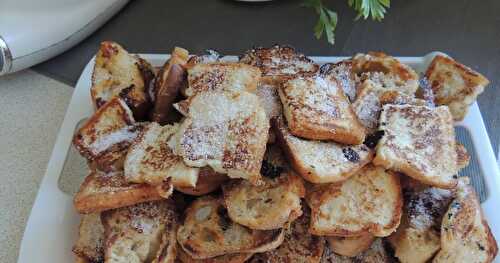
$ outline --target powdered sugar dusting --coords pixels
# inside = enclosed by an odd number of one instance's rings
[[[108,149],[112,146],[124,142],[130,142],[137,137],[139,131],[133,126],[128,126],[112,132],[106,135],[104,135],[98,138],[92,143],[88,147],[95,153],[100,153]]]

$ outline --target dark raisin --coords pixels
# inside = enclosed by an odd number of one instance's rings
[[[343,148],[342,151],[346,159],[347,159],[351,162],[357,162],[361,159],[360,158],[358,154],[358,153],[351,148]]]
[[[218,222],[219,226],[221,227],[222,231],[225,231],[229,229],[231,224],[231,221],[229,217],[225,208],[224,207],[220,207],[217,209],[217,213],[219,217]]]
[[[484,245],[483,247],[478,241],[477,243],[479,250],[484,251],[485,249]]]
[[[458,179],[458,175],[453,175],[453,179]]]
[[[380,139],[381,139],[384,134],[384,131],[376,131],[376,132],[371,134],[367,136],[364,142],[364,144],[370,148],[375,148],[375,147]]]
[[[261,168],[261,174],[264,176],[272,179],[278,177],[284,170],[284,168],[279,166],[275,166],[266,160],[263,160]]]

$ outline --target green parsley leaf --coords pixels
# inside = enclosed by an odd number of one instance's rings
[[[319,16],[319,18],[314,28],[314,34],[317,39],[320,39],[324,32],[328,42],[333,45],[334,43],[334,32],[337,24],[338,18],[337,13],[323,6],[322,0],[305,0],[302,6],[306,7],[313,8]]]
[[[354,8],[354,10],[358,12],[356,19],[363,17],[363,19],[367,19],[370,15],[373,20],[380,21],[383,19],[386,12],[386,9],[390,7],[390,0],[348,0],[349,6]]]

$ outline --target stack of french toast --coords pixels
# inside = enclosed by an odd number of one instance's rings
[[[391,56],[377,52],[359,54],[337,63],[320,65],[287,45],[251,49],[240,56],[238,62],[228,62],[212,49],[201,55],[192,55],[185,49],[176,47],[162,68],[155,68],[138,56],[130,54],[117,43],[103,41],[96,56],[90,91],[95,112],[75,134],[73,144],[88,162],[90,171],[74,198],[74,207],[82,215],[78,238],[73,248],[78,262],[185,262],[255,262],[492,262],[497,254],[497,245],[483,214],[478,198],[466,177],[458,177],[458,172],[469,163],[467,149],[455,140],[454,122],[464,119],[469,106],[489,83],[481,74],[446,56],[436,56],[423,76]]]

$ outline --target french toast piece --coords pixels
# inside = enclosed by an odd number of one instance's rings
[[[460,169],[462,169],[468,166],[470,159],[470,157],[468,153],[466,148],[462,144],[457,141],[456,143],[457,161],[457,167]]]
[[[227,254],[211,258],[203,259],[195,259],[190,256],[180,247],[179,247],[177,251],[177,258],[180,262],[185,263],[243,263],[247,261],[251,256],[252,258],[253,253],[241,253]]]
[[[353,109],[359,120],[364,126],[368,133],[373,133],[378,129],[380,113],[384,104],[396,104],[401,105],[408,104],[421,106],[425,105],[425,101],[414,97],[413,95],[409,95],[396,90],[388,90],[368,79],[359,84],[357,91],[357,95],[356,99],[352,105]]]
[[[402,63],[393,57],[381,52],[368,52],[368,54],[356,54],[352,59],[352,71],[358,76],[360,81],[363,81],[369,79],[386,89],[394,89],[412,96],[418,90],[418,74],[410,67]]]
[[[460,179],[458,184],[456,197],[451,203],[443,218],[441,228],[441,249],[432,261],[437,263],[446,262],[492,262],[496,257],[498,250],[497,244],[495,239],[482,212],[480,204],[476,194],[472,187],[468,184],[467,180]]]
[[[191,97],[183,103],[182,108],[188,109],[187,116],[182,122],[175,138],[171,143],[176,154],[180,155],[188,166],[199,167],[209,166],[217,172],[225,174],[232,178],[241,178],[251,181],[254,185],[260,181],[260,169],[268,138],[269,122],[257,96],[251,93],[245,92],[238,93],[225,91],[218,92],[203,92]]]
[[[372,234],[363,234],[363,235],[351,237],[338,237],[330,236],[326,237],[329,247],[333,252],[342,256],[350,257],[354,257],[360,254],[370,248],[375,238]]]
[[[400,222],[402,211],[403,200],[399,178],[396,174],[379,167],[368,165],[341,185],[329,184],[331,185],[320,185],[315,189],[311,190],[306,199],[311,210],[311,222],[309,231],[313,234],[318,235],[344,236],[349,237],[370,233],[378,237],[384,237],[389,235],[396,230]]]
[[[337,80],[342,88],[345,94],[352,103],[356,97],[356,76],[352,70],[352,60],[344,60],[336,63],[326,63],[320,67],[320,74],[328,78],[333,78]]]
[[[258,67],[262,70],[263,81],[270,83],[279,83],[296,76],[313,75],[318,71],[319,66],[303,54],[297,52],[294,48],[287,46],[275,45],[269,48],[259,47],[247,51],[240,58],[239,62]]]
[[[278,116],[282,116],[282,105],[278,93],[278,86],[276,85],[265,83],[259,83],[256,93],[260,100],[261,104],[264,109],[269,120]],[[268,144],[273,144],[276,140],[276,136],[271,128],[269,134]]]
[[[146,125],[143,130],[130,147],[125,160],[124,167],[124,174],[127,181],[134,183],[145,183],[155,186],[160,185],[170,177],[174,187],[195,187],[197,182],[199,168],[195,168],[186,166],[180,157],[174,154],[168,143],[170,139],[178,129],[178,124],[162,126],[154,122]]]
[[[333,252],[328,246],[326,246],[320,263],[355,263],[359,262],[368,263],[387,263],[396,262],[390,255],[384,246],[383,240],[379,238],[372,243],[369,249],[358,255],[354,257],[350,257],[338,255]]]
[[[284,229],[268,230],[254,230],[235,223],[230,220],[224,207],[222,198],[216,198],[209,196],[204,196],[197,199],[186,209],[184,222],[179,228],[177,235],[177,239],[178,243],[187,254],[193,258],[198,259],[202,259],[211,258],[227,254],[240,253],[259,253],[274,249],[283,242],[284,234]]]
[[[127,206],[148,201],[161,199],[159,192],[155,187],[144,184],[132,184],[127,182],[122,172],[114,172],[106,173],[99,171],[92,171],[85,179],[74,198],[74,205],[77,211],[83,214],[100,212],[106,210]]]
[[[215,62],[213,63],[199,63],[188,69],[188,86],[184,93],[188,97],[204,91],[215,91],[226,90],[240,92],[240,91],[255,92],[258,83],[261,77],[260,69],[243,63],[219,62]]]
[[[151,91],[149,95],[154,104],[153,109],[150,114],[150,119],[163,125],[172,122],[174,119],[175,110],[172,105],[179,95],[181,90],[187,85],[187,72],[184,67],[187,63],[189,52],[183,48],[175,47],[172,52],[170,59],[165,63],[158,73],[154,81],[153,89],[150,89]]]
[[[99,109],[85,123],[76,133],[73,139],[73,145],[89,162],[93,162],[98,168],[105,171],[120,170],[123,166],[123,160],[131,143],[138,135],[143,126],[136,125],[132,113],[124,101],[119,98],[113,98]]]
[[[284,241],[277,249],[254,255],[248,263],[258,263],[262,262],[269,263],[298,262],[309,263],[319,263],[323,254],[325,243],[323,237],[311,235],[308,231],[307,227],[310,219],[310,214],[307,208],[306,208],[301,216],[296,221],[292,222],[290,228],[286,230]]]
[[[134,116],[138,119],[142,119],[145,115],[151,105],[147,95],[146,90],[154,76],[152,66],[147,62],[137,56],[129,54],[125,49],[115,42],[106,41],[101,43],[100,48],[96,56],[94,70],[92,76],[91,96],[96,110],[115,97],[121,97],[127,103],[134,113]]]
[[[404,208],[401,223],[396,232],[389,236],[388,240],[394,250],[396,257],[403,263],[424,263],[429,261],[441,247],[440,242],[440,229],[443,216],[447,208],[453,197],[453,191],[422,185],[414,187],[404,187]],[[409,178],[405,180],[413,180]]]
[[[111,210],[103,212],[101,217],[105,232],[105,262],[108,263],[114,262],[118,263],[129,262],[174,263],[176,256],[176,243],[175,234],[178,223],[177,214],[172,204],[165,200],[160,201],[148,202]]]
[[[101,221],[100,213],[94,213],[90,214],[82,215],[79,227],[78,234],[78,239],[73,247],[73,251],[78,257],[85,261],[83,262],[96,263],[103,262],[104,258],[104,253],[103,249],[104,245],[104,228]]]
[[[437,55],[433,60],[427,70],[425,75],[429,82],[434,93],[435,101],[437,105],[447,105],[450,109],[454,120],[459,121],[463,120],[468,110],[468,107],[476,100],[477,96],[483,92],[485,87],[489,84],[489,80],[479,73],[464,65],[463,65],[449,57]]]
[[[215,172],[212,168],[208,167],[201,167],[198,174],[198,179],[195,187],[191,187],[187,186],[186,187],[180,186],[175,186],[175,190],[176,190],[185,194],[191,195],[198,196],[204,195],[215,191],[220,188],[223,183],[229,180],[229,177],[223,174]]]
[[[373,163],[405,174],[430,185],[442,188],[453,188],[457,184],[456,175],[458,171],[456,145],[452,117],[447,106],[442,106],[431,108],[424,106],[400,105],[384,105],[380,120],[380,128],[384,133],[376,148],[376,154]]]
[[[344,181],[353,175],[372,160],[374,152],[365,145],[350,146],[338,144],[334,142],[307,140],[297,137],[291,134],[282,117],[272,119],[272,125],[277,137],[278,144],[282,147],[288,160],[295,171],[308,181],[314,183],[338,183]]]
[[[198,64],[204,64],[220,62],[221,58],[223,57],[220,53],[215,50],[210,49],[206,49],[204,54],[200,55],[194,55],[189,58],[185,66],[188,69],[193,67]]]
[[[279,90],[279,94],[283,107],[283,111],[289,128],[292,134],[305,138],[320,140],[332,140],[340,143],[349,144],[361,144],[365,137],[365,131],[363,126],[359,121],[354,112],[350,104],[338,82],[334,79],[329,79],[318,76],[310,77],[298,77],[285,82]]]
[[[302,178],[292,172],[283,173],[275,178],[263,177],[263,185],[255,186],[244,180],[232,180],[223,186],[224,205],[227,209],[229,217],[236,223],[258,230],[269,230],[282,228],[285,224],[293,221],[302,214],[301,200],[305,195],[305,188],[303,184]]]

